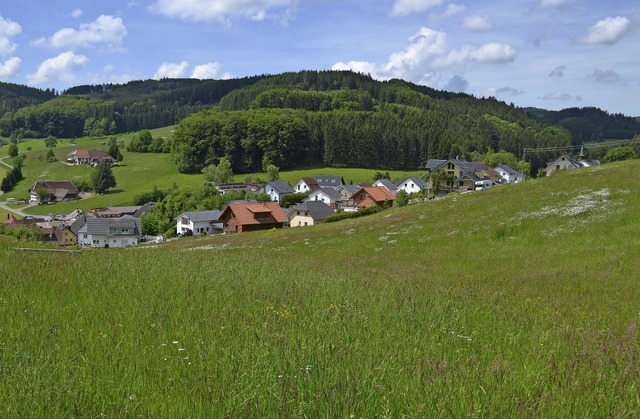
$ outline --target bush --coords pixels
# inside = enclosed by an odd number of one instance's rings
[[[359,210],[354,212],[345,212],[343,211],[327,217],[325,218],[325,222],[329,223],[338,221],[346,219],[357,218],[377,213],[383,210],[383,208],[378,206],[371,206]]]

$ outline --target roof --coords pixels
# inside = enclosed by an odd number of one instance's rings
[[[302,181],[308,186],[310,190],[314,191],[315,190],[320,189],[320,185],[317,182],[313,177],[305,177],[300,179],[301,180],[296,183],[298,183]]]
[[[510,175],[512,175],[514,176],[521,173],[513,169],[507,165],[500,165],[496,167],[495,166],[494,170],[499,171],[500,169]]]
[[[353,194],[351,198],[355,197],[357,195],[362,191],[367,194],[369,198],[376,202],[382,202],[386,200],[392,201],[396,199],[395,193],[394,194],[384,187],[376,187],[371,186],[367,187],[362,187]]]
[[[436,170],[441,166],[447,162],[447,160],[433,159],[429,159],[425,167],[428,171],[432,171]]]
[[[87,234],[95,234],[110,235],[110,229],[133,229],[133,233],[128,236],[141,236],[141,220],[128,215],[124,215],[121,217],[99,217],[92,215],[85,215],[85,224],[77,231],[84,229],[86,230]],[[74,230],[75,222],[72,226],[72,231]]]
[[[416,176],[411,176],[403,182],[402,181],[403,184],[410,181],[417,185],[417,186],[421,188],[425,188],[427,187],[427,183],[424,182],[420,177]]]
[[[311,193],[309,196],[314,195],[316,195],[322,193],[330,197],[331,198],[339,199],[343,196],[337,190],[330,187],[323,187]]]
[[[345,189],[350,195],[352,195],[358,190],[362,187],[358,185],[342,185],[341,187]]]
[[[114,158],[103,151],[97,150],[81,149],[77,149],[67,155],[67,157],[75,157],[79,159],[87,159],[94,160],[103,161],[107,160],[116,162]]]
[[[382,186],[386,188],[391,191],[395,191],[397,189],[393,182],[391,180],[384,178],[380,178],[382,179],[379,179],[374,182],[374,186]],[[376,183],[378,184],[380,185],[376,185]]]
[[[294,193],[295,191],[287,182],[281,181],[269,181],[271,182],[267,182],[265,186],[265,191],[267,186],[271,186],[277,193],[281,195],[283,194]]]
[[[345,184],[343,177],[339,176],[327,175],[319,175],[314,177],[318,185],[323,186],[336,188]]]
[[[185,212],[176,217],[176,220],[186,216],[193,222],[205,222],[207,221],[212,222],[218,220],[222,212],[219,210],[208,210],[206,211],[197,211]]]
[[[57,196],[65,196],[68,194],[73,194],[77,195],[79,191],[73,183],[69,181],[36,181],[32,186],[29,191],[35,191],[41,188],[45,188],[48,192],[50,194]],[[64,191],[64,195],[60,195],[63,193]]]
[[[305,201],[293,207],[293,211],[308,211],[309,215],[315,220],[322,220],[329,216],[334,214],[334,210],[326,204],[322,202],[318,201]]]
[[[243,225],[256,225],[263,224],[284,223],[288,222],[288,218],[278,203],[273,201],[271,202],[260,203],[244,202],[230,202],[222,211],[218,221],[222,221],[227,217],[229,213],[233,214],[237,218],[239,223]],[[257,213],[269,213],[270,217],[256,219],[253,215]]]

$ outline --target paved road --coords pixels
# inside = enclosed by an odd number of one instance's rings
[[[30,215],[23,212],[22,209],[27,208],[31,206],[37,205],[37,203],[31,203],[21,209],[14,208],[10,208],[6,203],[5,199],[0,198],[0,209],[1,208],[11,213],[24,217]],[[10,169],[13,169],[13,167],[4,161],[6,159],[10,157],[6,156],[1,158],[0,159],[0,163]],[[4,192],[0,190],[0,197],[2,196]]]

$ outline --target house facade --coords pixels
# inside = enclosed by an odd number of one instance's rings
[[[585,158],[581,152],[578,160],[573,159],[570,155],[564,155],[560,156],[551,162],[544,168],[545,176],[549,176],[555,172],[559,170],[572,170],[584,167],[588,167],[601,164],[596,160],[589,160]]]
[[[313,177],[306,177],[300,179],[293,187],[294,191],[297,193],[311,192],[320,189],[320,186]]]
[[[430,175],[427,182],[428,188],[433,190],[438,189],[445,192],[458,191],[465,191],[475,190],[476,183],[487,180],[494,182],[498,180],[499,174],[483,162],[470,162],[460,159],[452,159],[448,160],[428,160],[426,167]],[[439,179],[439,185],[434,185],[435,172],[440,172],[444,175]]]
[[[317,190],[310,193],[305,201],[314,201],[323,203],[328,205],[333,208],[336,208],[338,202],[342,200],[342,196],[340,192],[332,188],[326,187]]]
[[[344,178],[340,176],[326,175],[313,176],[315,180],[320,187],[329,187],[338,190],[341,186],[345,184]]]
[[[288,223],[289,219],[277,202],[270,201],[265,203],[249,202],[231,202],[223,209],[218,221],[223,223],[223,233],[238,233],[282,228]]]
[[[399,184],[395,192],[397,194],[398,191],[402,190],[409,194],[415,193],[419,193],[423,191],[427,191],[429,188],[428,184],[420,178],[416,176],[412,176]]]
[[[512,168],[507,165],[499,165],[493,169],[504,179],[503,183],[508,184],[518,183],[524,181],[524,174]]]
[[[176,234],[183,234],[190,231],[195,235],[222,233],[222,223],[217,221],[221,214],[221,210],[212,210],[210,211],[201,211],[185,212],[179,215],[176,219]]]

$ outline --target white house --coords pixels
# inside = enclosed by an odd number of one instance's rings
[[[222,233],[222,222],[217,222],[222,212],[218,210],[211,210],[209,211],[201,211],[185,212],[179,215],[176,219],[176,233],[179,234],[191,231],[194,235]]]
[[[383,178],[376,180],[372,185],[372,186],[377,187],[384,187],[391,192],[397,193],[396,192],[397,188],[395,184],[390,180],[385,178]]]
[[[340,176],[328,175],[318,175],[313,177],[318,185],[322,188],[329,187],[338,190],[341,186],[345,184],[344,178]]]
[[[427,189],[429,185],[420,178],[416,176],[412,176],[407,179],[400,184],[394,192],[397,194],[400,190],[404,190],[408,194],[414,193],[418,193]]]
[[[299,180],[293,187],[294,191],[297,193],[301,193],[314,191],[320,188],[320,187],[316,181],[313,177],[306,177]]]
[[[322,202],[328,205],[333,208],[335,208],[338,202],[342,200],[342,196],[340,192],[330,187],[324,187],[310,193],[306,201],[317,201]]]
[[[295,193],[296,191],[287,183],[283,181],[270,181],[265,184],[259,191],[268,194],[272,201],[281,202],[282,198],[287,194]]]
[[[524,181],[524,174],[512,168],[507,165],[499,165],[493,169],[506,181],[504,183],[512,184],[513,183],[518,183]]]
[[[101,217],[90,214],[85,214],[72,225],[72,230],[74,230],[74,225],[77,225],[77,241],[79,246],[84,247],[125,247],[138,244],[142,235],[141,219],[128,215],[124,215],[120,217]]]

